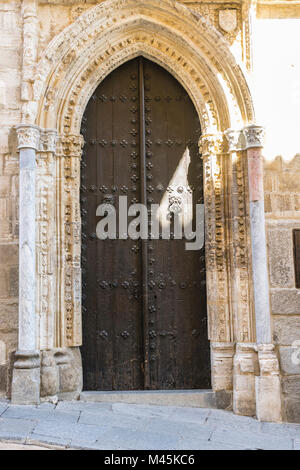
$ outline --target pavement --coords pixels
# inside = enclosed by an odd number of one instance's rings
[[[0,401],[0,449],[7,451],[11,445],[16,449],[30,448],[35,450],[50,449],[147,450],[242,450],[251,449],[274,450],[300,450],[300,424],[261,423],[253,418],[238,416],[226,411],[210,409],[167,406],[139,405],[120,403],[89,403],[80,401],[68,402],[60,402],[56,405],[44,403],[38,406],[16,406],[4,401]]]

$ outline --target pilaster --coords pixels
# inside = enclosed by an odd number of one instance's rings
[[[57,234],[60,253],[58,271],[58,287],[59,296],[58,303],[58,311],[60,312],[59,325],[60,337],[57,344],[58,347],[69,347],[80,346],[82,342],[81,309],[81,227],[80,204],[79,198],[80,192],[80,163],[84,141],[82,136],[80,135],[63,135],[59,137],[57,151],[57,198],[58,230]]]

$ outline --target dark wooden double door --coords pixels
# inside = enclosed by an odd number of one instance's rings
[[[198,153],[200,130],[199,118],[189,97],[181,85],[165,69],[141,57],[124,64],[108,76],[97,89],[88,104],[82,125],[85,145],[81,168],[82,258],[83,350],[84,390],[198,389],[210,387],[210,363],[207,333],[205,257],[204,248],[198,251],[186,251],[185,240],[174,239],[169,205],[180,205],[180,197],[188,191],[194,204],[203,202],[203,184],[202,163]],[[150,211],[151,203],[168,207],[166,217],[170,224],[171,240],[159,239],[137,240],[121,240],[118,235],[116,240],[100,240],[96,235],[96,226],[100,218],[96,216],[97,207],[103,203],[113,203],[118,212],[119,196],[128,196],[128,204],[145,203]]]

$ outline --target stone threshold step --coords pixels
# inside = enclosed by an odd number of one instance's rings
[[[151,405],[161,405],[170,406],[189,407],[208,408],[232,410],[232,393],[223,391],[219,392],[214,392],[211,390],[165,390],[159,391],[85,391],[80,394],[80,400],[85,402],[120,403]]]

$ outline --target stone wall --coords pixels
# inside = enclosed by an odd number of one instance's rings
[[[300,343],[300,290],[295,287],[295,277],[293,245],[293,229],[300,229],[300,155],[297,155],[291,162],[284,162],[282,157],[277,157],[273,162],[265,163],[265,204],[269,260],[269,267],[271,302],[273,329],[273,341],[278,346],[281,372],[282,376],[282,391],[284,400],[286,420],[300,422],[300,366],[297,353]]]
[[[0,29],[1,33],[0,46],[0,120],[1,124],[0,131],[0,394],[6,391],[8,384],[7,375],[11,352],[15,350],[17,346],[18,318],[18,159],[13,147],[10,136],[12,127],[21,121],[20,84],[22,43],[22,27],[20,7],[20,1],[1,1],[0,6]]]

